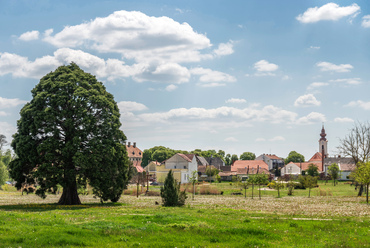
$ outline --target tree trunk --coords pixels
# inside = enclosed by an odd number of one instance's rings
[[[369,188],[369,184],[365,185],[367,186],[366,191],[366,201],[368,205],[368,194]]]
[[[81,203],[81,202],[78,195],[77,189],[77,185],[75,181],[71,185],[63,188],[63,192],[61,197],[58,202],[59,205],[80,205]]]
[[[253,195],[254,191],[254,184],[252,184],[252,200],[254,195],[254,193]]]
[[[261,201],[261,191],[260,187],[261,185],[259,183],[259,198]]]
[[[309,197],[310,199],[310,194],[311,188],[309,188]]]
[[[364,188],[364,187],[361,183],[360,188],[358,194],[358,196],[362,196]]]

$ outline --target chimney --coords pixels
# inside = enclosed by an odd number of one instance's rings
[[[132,142],[128,142],[128,147],[130,147],[131,143]]]
[[[133,142],[133,147],[136,148],[136,142]]]

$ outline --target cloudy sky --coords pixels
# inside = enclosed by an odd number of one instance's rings
[[[329,142],[329,154],[334,155],[340,138],[344,136],[356,121],[367,122],[370,111],[370,4],[366,1],[317,1],[277,0],[225,1],[208,0],[168,1],[89,1],[16,0],[0,2],[0,132],[10,138],[15,131],[20,109],[26,102],[31,100],[31,91],[43,75],[73,61],[85,71],[95,75],[114,96],[121,112],[122,129],[130,142],[137,142],[138,148],[145,149],[158,145],[187,150],[200,149],[220,149],[240,155],[244,150],[256,153],[273,153],[285,158],[291,150],[296,150],[308,158],[318,151],[319,133],[324,122]]]

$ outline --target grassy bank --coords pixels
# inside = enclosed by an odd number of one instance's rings
[[[166,247],[330,247],[366,247],[370,242],[370,207],[364,203],[364,199],[352,196],[335,196],[335,190],[328,185],[334,196],[315,196],[311,198],[299,196],[276,198],[274,192],[267,191],[261,200],[228,195],[205,196],[197,195],[194,201],[188,199],[186,205],[180,208],[165,208],[155,204],[161,198],[142,196],[138,198],[124,195],[118,204],[101,204],[91,196],[81,196],[82,206],[59,206],[54,204],[59,196],[52,195],[43,200],[33,195],[21,195],[17,192],[0,192],[0,247]]]

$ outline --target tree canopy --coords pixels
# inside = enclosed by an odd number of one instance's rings
[[[312,163],[308,165],[307,174],[314,177],[319,176],[318,166]]]
[[[44,198],[47,192],[56,193],[59,184],[63,187],[63,192],[58,204],[69,205],[81,204],[76,188],[85,186],[88,182],[93,188],[93,193],[103,200],[118,201],[129,180],[129,162],[127,152],[124,144],[126,137],[120,129],[120,116],[118,107],[111,94],[107,92],[102,83],[97,81],[94,75],[86,73],[72,62],[70,65],[60,67],[43,77],[32,91],[32,100],[23,107],[20,113],[21,117],[17,124],[17,132],[14,136],[12,146],[17,156],[10,164],[10,175],[17,182],[15,187],[19,188],[24,184],[38,184],[36,194]]]
[[[333,180],[334,187],[336,184],[336,180],[340,175],[340,171],[339,166],[335,163],[331,164],[328,168],[328,172],[330,176]]]
[[[355,181],[356,181],[361,184],[366,186],[366,200],[367,204],[369,202],[368,197],[369,199],[369,194],[370,176],[370,162],[368,162],[364,163],[360,162],[357,167],[352,176],[354,177]]]
[[[250,152],[244,152],[244,153],[240,155],[240,160],[255,160],[256,156],[254,153]]]
[[[291,151],[288,156],[285,160],[285,164],[287,164],[291,162],[297,163],[298,162],[304,162],[305,160],[304,156],[301,154],[295,151]]]

